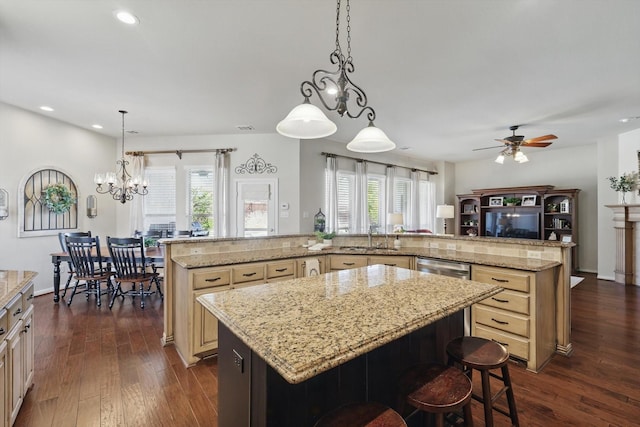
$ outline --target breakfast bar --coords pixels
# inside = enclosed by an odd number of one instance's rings
[[[432,276],[413,270],[382,265],[371,266],[202,295],[196,299],[219,320],[219,378],[218,389],[220,426],[289,426],[312,425],[322,414],[348,401],[376,401],[392,405],[394,401],[393,385],[396,377],[407,366],[422,361],[444,361],[444,348],[449,339],[462,334],[463,324],[462,309],[501,291],[499,286],[440,276]]]

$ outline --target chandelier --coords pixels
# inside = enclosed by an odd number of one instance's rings
[[[127,171],[126,166],[130,163],[125,159],[124,142],[124,135],[125,131],[124,122],[124,117],[127,111],[119,110],[122,115],[122,158],[116,162],[118,170],[117,172],[108,172],[104,174],[96,173],[94,177],[94,182],[97,186],[96,191],[101,194],[110,193],[114,200],[118,200],[123,204],[133,199],[133,194],[144,195],[148,194],[147,186],[148,182],[139,175],[133,176]],[[108,187],[103,187],[104,183]]]
[[[337,126],[317,107],[310,103],[309,99],[315,92],[325,108],[330,111],[336,111],[342,118],[345,114],[350,118],[358,118],[365,113],[369,121],[369,125],[360,131],[352,141],[347,145],[347,149],[358,152],[371,153],[388,151],[393,149],[397,146],[389,139],[385,133],[374,125],[376,114],[373,108],[369,106],[365,92],[358,86],[352,82],[349,76],[355,69],[351,52],[350,2],[346,0],[347,46],[347,56],[343,52],[339,41],[341,0],[337,0],[336,15],[336,32],[335,49],[330,55],[330,62],[339,68],[334,72],[319,69],[313,72],[312,80],[303,81],[300,87],[304,99],[303,103],[295,107],[276,127],[277,132],[288,137],[300,139],[309,139],[326,137],[336,132]]]
[[[512,156],[516,162],[523,163],[530,161],[525,154],[521,151],[519,147],[508,147],[502,150],[498,156],[495,160],[496,163],[503,164],[504,162],[505,156]]]

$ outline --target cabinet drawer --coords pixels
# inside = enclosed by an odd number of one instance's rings
[[[490,267],[482,266],[472,266],[472,280],[496,285],[508,289],[529,293],[531,275],[527,273],[514,270]]]
[[[0,342],[4,341],[5,336],[8,332],[9,328],[8,323],[8,315],[6,310],[2,309],[1,311],[0,309]]]
[[[230,269],[204,269],[192,272],[193,288],[196,289],[202,289],[221,286],[225,286],[230,284],[230,280],[231,274]]]
[[[341,255],[337,256],[330,256],[330,266],[331,270],[336,270],[356,268],[363,267],[367,265],[367,256],[356,256]]]
[[[529,296],[530,295],[521,293],[505,290],[480,302],[480,304],[503,309],[526,315],[530,315]]]
[[[240,283],[244,283],[244,282],[264,280],[264,272],[265,268],[264,264],[254,264],[252,265],[243,265],[233,268],[232,273],[233,281],[234,285]]]
[[[403,268],[410,268],[410,258],[403,256],[370,256],[368,264],[371,265],[380,264],[385,265]]]
[[[22,318],[22,313],[24,312],[22,304],[22,295],[18,294],[13,300],[11,300],[7,306],[8,327],[7,331],[11,330],[14,325]]]
[[[525,360],[529,360],[529,342],[527,339],[504,332],[478,325],[475,325],[472,335],[483,338],[492,340],[504,345],[509,351],[510,355]]]
[[[295,262],[293,260],[287,261],[273,263],[267,263],[267,278],[273,278],[287,276],[293,276],[294,274]]]
[[[529,318],[518,315],[505,311],[495,309],[477,304],[472,307],[472,315],[474,322],[519,335],[529,339],[530,334],[529,329]]]
[[[34,294],[34,286],[31,282],[23,292],[22,295],[22,301],[23,311],[25,311],[33,304]]]

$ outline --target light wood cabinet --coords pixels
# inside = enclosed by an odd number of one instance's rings
[[[0,425],[4,427],[8,424],[6,423],[7,417],[7,389],[6,385],[9,377],[8,366],[7,348],[7,344],[4,339],[0,339]]]
[[[555,292],[554,269],[537,272],[522,271],[504,268],[473,265],[471,280],[502,286],[503,291],[472,306],[472,335],[498,341],[507,347],[511,356],[527,362],[527,369],[536,372],[544,366],[555,352],[556,344],[555,313]]]
[[[296,277],[305,277],[305,270],[307,261],[313,259],[317,259],[319,266],[319,274],[323,274],[326,272],[325,267],[325,256],[320,256],[316,257],[296,258]]]
[[[410,269],[414,268],[414,257],[398,255],[328,255],[328,261],[329,269],[332,271],[356,268],[363,267],[369,265],[380,264]]]

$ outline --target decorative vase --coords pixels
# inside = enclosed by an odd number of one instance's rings
[[[626,192],[622,191],[621,190],[622,195],[622,199],[621,204],[626,204],[626,202],[625,198]]]
[[[332,239],[323,239],[323,244],[327,245],[328,246],[332,246],[333,242],[332,243]]]

